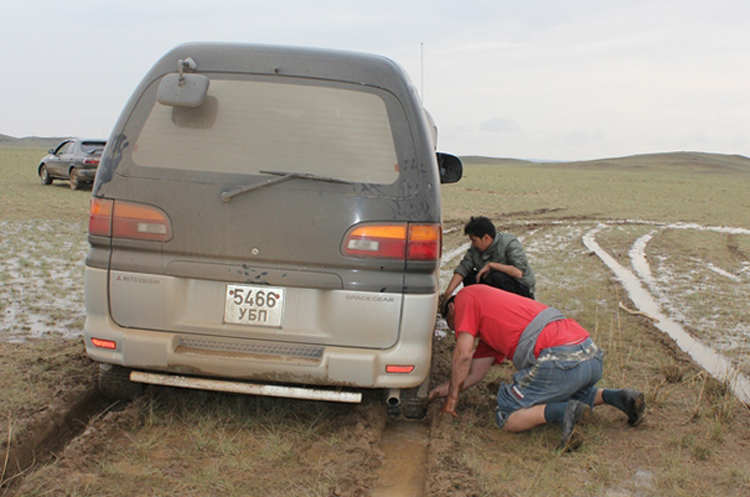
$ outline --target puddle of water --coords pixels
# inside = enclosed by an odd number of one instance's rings
[[[449,262],[455,258],[459,255],[463,255],[470,247],[472,245],[468,242],[456,248],[447,253],[443,254],[441,261],[441,268],[445,266]]]
[[[744,402],[750,404],[750,380],[733,366],[730,360],[696,339],[688,333],[677,323],[662,313],[658,304],[641,283],[640,279],[629,270],[620,264],[597,244],[595,240],[596,234],[607,226],[600,225],[585,234],[583,238],[584,245],[598,256],[613,272],[620,281],[631,299],[638,309],[659,320],[655,326],[672,337],[680,348],[691,356],[693,360],[720,381],[729,381],[730,386],[737,397]],[[648,240],[648,234],[630,254],[634,265],[643,271],[643,266],[647,264],[643,250]]]
[[[424,423],[403,421],[388,421],[382,437],[381,447],[386,457],[384,464],[378,474],[378,482],[373,490],[372,497],[419,497],[424,495],[425,489],[425,479],[424,470],[427,458],[428,427]]]
[[[652,239],[654,234],[657,232],[654,230],[649,233],[638,238],[634,243],[629,253],[633,267],[640,278],[648,286],[652,286],[654,281],[650,266],[645,255],[645,248]]]
[[[708,269],[735,282],[742,282],[741,278],[731,273],[730,273],[719,267],[718,267],[711,263],[704,263]]]

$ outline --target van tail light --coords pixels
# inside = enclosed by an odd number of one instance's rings
[[[349,230],[344,239],[342,249],[343,255],[351,257],[402,260],[436,260],[440,258],[442,232],[439,224],[427,224],[400,223],[396,224],[367,224],[355,226]]]
[[[415,367],[414,365],[386,365],[386,373],[410,373],[414,371]]]
[[[114,201],[100,198],[92,198],[90,205],[89,230],[89,234],[92,235],[111,237],[111,229],[113,205]]]
[[[138,240],[167,241],[172,237],[171,223],[165,212],[156,207],[137,203],[94,198],[91,203],[91,209],[89,223],[89,234],[94,235]]]
[[[102,348],[112,350],[114,350],[118,347],[115,341],[108,340],[96,338],[91,338],[92,345],[98,348]]]
[[[407,260],[437,260],[441,257],[442,239],[442,232],[441,225],[437,224],[410,224],[409,229],[409,239],[407,249]]]
[[[101,160],[97,157],[88,157],[83,160],[83,164],[86,165],[98,166]]]

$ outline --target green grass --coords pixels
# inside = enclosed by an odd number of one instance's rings
[[[196,496],[213,495],[240,496],[255,495],[321,497],[331,495],[331,488],[348,486],[340,475],[356,476],[362,470],[364,478],[374,478],[374,460],[369,460],[366,451],[349,452],[362,434],[357,431],[357,419],[364,417],[356,406],[164,389],[156,389],[155,395],[141,399],[121,413],[113,412],[100,424],[107,433],[91,433],[77,442],[82,448],[75,462],[78,471],[68,472],[65,463],[53,463],[39,470],[25,481],[18,495],[36,495],[46,492],[86,496],[115,496],[164,495]],[[310,455],[319,440],[324,440],[331,431],[340,437],[340,444],[328,446],[320,453],[329,458],[336,458],[340,466],[333,470]],[[99,452],[85,450],[88,445],[105,444],[111,448],[103,459]]]
[[[4,189],[0,197],[0,313],[0,367],[3,372],[0,378],[0,447],[5,448],[10,429],[14,440],[24,435],[25,422],[52,403],[61,399],[67,391],[75,386],[91,382],[91,361],[85,356],[82,340],[73,336],[83,328],[83,259],[87,245],[86,228],[90,191],[73,191],[62,181],[49,186],[42,186],[35,169],[47,150],[43,148],[0,148],[0,172],[4,180]],[[8,338],[17,343],[7,343]],[[44,339],[32,338],[43,335]]]
[[[520,236],[537,276],[537,297],[580,322],[606,351],[603,387],[629,386],[645,392],[650,411],[644,426],[631,430],[612,408],[597,408],[593,424],[586,427],[586,443],[580,452],[562,458],[553,453],[560,433],[557,427],[544,427],[520,436],[499,432],[488,419],[488,396],[483,384],[462,395],[461,420],[452,424],[455,434],[448,450],[435,456],[447,468],[445,478],[451,478],[450,468],[470,476],[470,483],[455,490],[478,495],[686,495],[733,494],[748,474],[737,461],[750,462],[733,433],[744,432],[749,426],[748,412],[725,386],[704,373],[681,352],[670,349],[670,340],[645,319],[619,311],[618,303],[630,301],[607,267],[582,244],[581,236],[601,222],[609,223],[597,236],[597,242],[622,265],[631,267],[630,248],[640,236],[653,233],[645,252],[666,314],[676,316],[691,332],[711,345],[732,341],[733,346],[723,350],[744,368],[750,319],[747,309],[750,289],[750,235],[663,227],[673,222],[749,229],[750,161],[744,158],[682,154],[576,164],[536,164],[486,159],[467,159],[465,177],[460,183],[443,186],[444,220],[460,227],[471,215],[486,214],[503,230]],[[440,345],[438,379],[448,379],[451,339]],[[446,234],[444,253],[467,241],[459,231]],[[486,381],[511,379],[512,367],[494,367]],[[723,276],[709,267],[735,275],[739,281]],[[635,219],[646,223],[613,222]]]
[[[0,173],[4,180],[4,190],[0,198],[0,219],[12,221],[45,220],[54,220],[87,223],[90,194],[90,189],[72,191],[65,181],[56,181],[51,185],[42,185],[37,174],[37,168],[42,158],[47,154],[47,150],[42,148],[26,148],[0,147]]]
[[[465,159],[465,176],[459,183],[442,186],[445,219],[463,219],[478,212],[499,220],[580,218],[613,219],[640,219],[667,222],[689,222],[750,228],[750,194],[750,159],[702,154],[676,154],[665,157],[657,155],[582,163],[541,164],[513,161],[470,158]]]
[[[37,166],[46,153],[44,148],[26,148],[0,147],[0,172],[5,181],[5,188],[0,200],[0,258],[3,262],[0,272],[0,310],[7,319],[0,322],[0,334],[18,339],[48,333],[66,336],[80,332],[83,322],[83,262],[89,244],[86,239],[90,190],[72,191],[65,182],[56,182],[51,185],[42,185],[37,175]]]
[[[498,431],[491,420],[490,395],[483,383],[464,393],[459,410],[461,418],[451,424],[453,443],[444,453],[434,455],[450,479],[452,470],[472,477],[468,484],[455,489],[457,495],[489,495],[573,496],[632,495],[733,495],[735,484],[747,476],[737,461],[750,462],[741,442],[732,434],[744,432],[750,425],[747,409],[741,406],[725,385],[702,372],[681,353],[672,351],[665,345],[670,341],[642,318],[628,315],[618,309],[618,302],[628,299],[607,268],[582,245],[579,237],[597,223],[583,223],[579,225],[513,226],[515,233],[522,237],[539,279],[539,298],[579,321],[605,350],[605,374],[599,385],[603,387],[632,387],[644,391],[650,409],[643,426],[636,429],[628,427],[621,413],[611,408],[597,407],[592,424],[585,426],[586,443],[578,453],[562,456],[553,452],[559,438],[559,427],[546,426],[521,435]],[[643,229],[636,225],[634,233],[626,232],[608,238],[609,248],[622,251],[626,260],[629,247]],[[449,373],[452,340],[448,339],[438,345],[438,380],[446,380]],[[514,371],[509,365],[492,368],[486,381],[509,381]],[[743,310],[746,300],[723,302],[726,309]],[[719,264],[723,247],[715,253],[712,249],[703,255]]]

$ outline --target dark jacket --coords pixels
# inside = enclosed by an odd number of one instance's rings
[[[454,272],[466,277],[473,269],[479,270],[489,262],[495,262],[513,266],[520,270],[524,275],[518,280],[527,287],[533,294],[536,281],[533,271],[527,260],[523,247],[518,239],[513,235],[506,233],[497,233],[493,242],[490,246],[484,253],[480,253],[478,249],[471,247],[465,255]]]

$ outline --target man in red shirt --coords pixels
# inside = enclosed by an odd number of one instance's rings
[[[594,344],[587,331],[573,320],[565,318],[559,311],[533,300],[485,285],[472,285],[463,289],[444,304],[441,311],[449,326],[457,334],[450,381],[434,388],[430,393],[430,398],[447,397],[441,410],[457,418],[456,407],[460,392],[480,382],[493,364],[499,364],[505,359],[511,360],[519,371],[514,375],[512,384],[502,384],[497,394],[496,422],[500,428],[513,432],[524,431],[549,422],[562,425],[562,438],[558,449],[564,451],[574,450],[582,444],[583,438],[576,424],[589,418],[593,407],[602,404],[612,405],[625,413],[631,426],[636,426],[642,421],[646,406],[643,393],[630,389],[601,389],[594,386],[602,377],[602,351]]]

